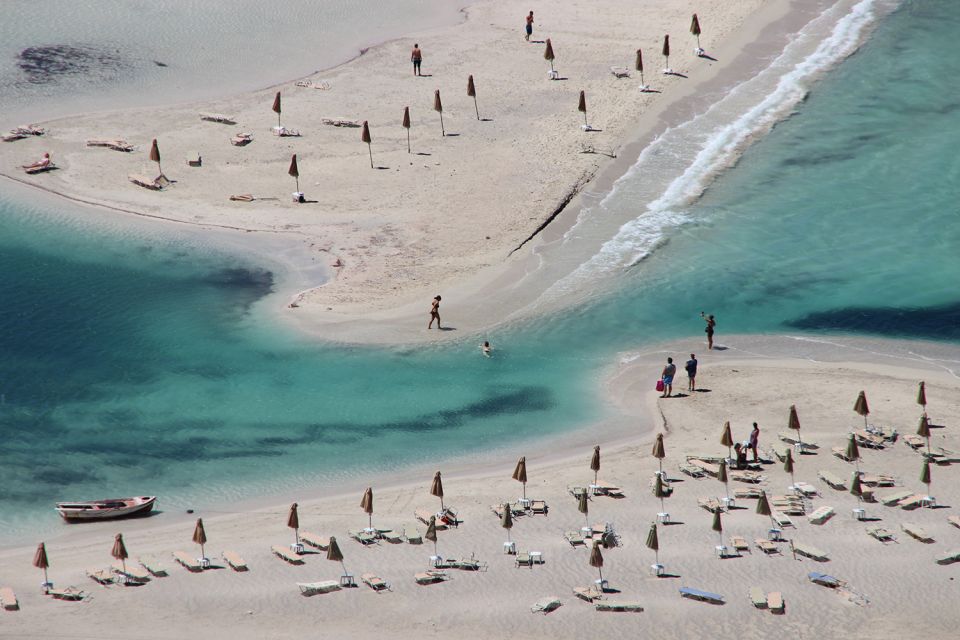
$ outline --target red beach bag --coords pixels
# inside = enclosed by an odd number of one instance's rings
[[[663,392],[665,387],[663,379],[659,379],[656,383],[656,391],[661,392]]]

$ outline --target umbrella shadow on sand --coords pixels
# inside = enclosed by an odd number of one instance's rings
[[[716,62],[719,60],[705,53],[702,53],[697,56],[700,58],[706,59],[711,61]]]
[[[664,75],[672,76],[677,77],[684,78],[688,78],[688,76],[684,74],[675,71],[671,71],[669,72],[664,72],[663,76]]]

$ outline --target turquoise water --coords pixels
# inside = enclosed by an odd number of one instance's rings
[[[960,72],[960,58],[945,56],[960,25],[960,6],[950,1],[908,2],[884,20],[866,46],[818,84],[794,116],[779,125],[707,190],[658,249],[619,276],[616,292],[578,308],[490,334],[497,357],[482,359],[475,343],[390,349],[314,345],[264,322],[259,305],[278,283],[270,269],[187,239],[163,240],[137,229],[106,237],[90,226],[70,225],[50,206],[41,211],[0,195],[0,465],[5,472],[0,532],[13,536],[26,524],[56,526],[48,507],[55,499],[146,492],[162,494],[167,508],[208,504],[244,495],[253,483],[272,493],[367,468],[391,469],[584,425],[605,414],[595,400],[598,373],[619,351],[673,337],[702,335],[701,309],[718,314],[720,341],[725,333],[825,331],[960,341],[959,228],[953,190],[959,168],[954,149],[960,146],[960,101],[946,83]]]

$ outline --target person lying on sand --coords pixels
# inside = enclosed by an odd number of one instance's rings
[[[42,159],[31,164],[27,165],[22,165],[22,169],[30,170],[41,169],[50,166],[51,162],[50,153],[44,153]]]

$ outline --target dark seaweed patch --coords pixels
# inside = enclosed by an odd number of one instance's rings
[[[21,51],[17,56],[17,65],[24,75],[27,82],[33,84],[47,84],[67,76],[114,76],[129,65],[119,54],[118,50],[109,50],[88,46],[80,46],[59,44],[29,47]]]

